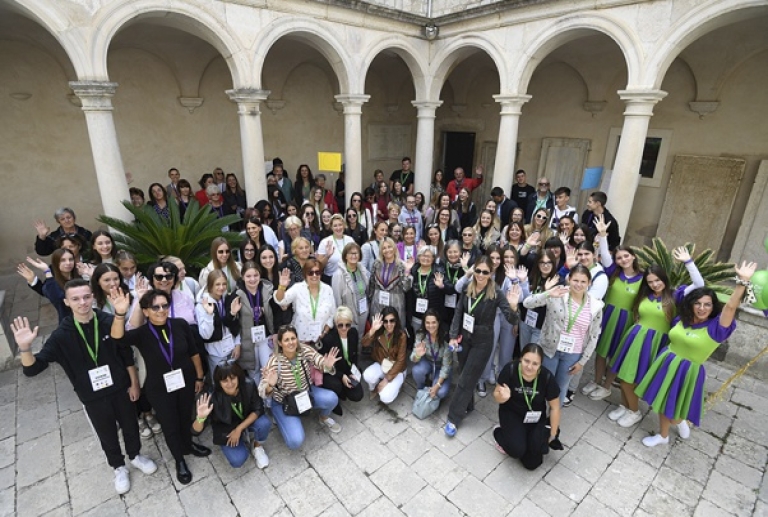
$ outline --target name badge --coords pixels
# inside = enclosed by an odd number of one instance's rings
[[[428,307],[428,299],[422,298],[417,298],[416,301],[416,312],[420,313],[424,313],[427,311]]]
[[[473,332],[475,319],[474,317],[470,315],[465,313],[463,316],[463,329],[467,331],[468,332]]]
[[[536,327],[537,322],[538,318],[538,313],[532,310],[528,310],[526,316],[525,320],[525,324],[531,327]]]
[[[312,341],[318,340],[322,332],[323,324],[319,322],[311,322],[308,326],[308,332],[309,340]]]
[[[267,339],[265,327],[264,325],[251,326],[251,339],[254,344],[261,343]]]
[[[90,370],[88,371],[92,386],[94,392],[113,385],[113,381],[110,369],[108,365],[104,365]]]
[[[379,294],[379,303],[385,306],[389,306],[390,304],[390,293],[386,291],[380,291]]]
[[[303,391],[295,396],[295,400],[297,407],[299,413],[302,414],[311,409],[312,407],[312,403],[309,396],[309,391]]]
[[[181,369],[177,369],[170,372],[165,373],[163,376],[165,383],[167,392],[170,393],[176,391],[185,387],[185,383],[182,371]]]
[[[223,232],[228,232],[230,231],[230,227],[227,225],[228,226],[223,226],[221,230]]]
[[[527,411],[525,416],[524,418],[524,422],[525,424],[534,423],[538,423],[541,417],[542,412],[540,411]]]
[[[571,336],[561,335],[558,343],[557,350],[564,353],[573,353],[575,346],[575,338]]]
[[[448,308],[454,308],[456,307],[457,299],[457,295],[453,294],[451,295],[446,295],[445,298],[445,306]]]
[[[362,315],[368,312],[368,306],[367,299],[365,298],[361,298],[358,302],[358,313]]]

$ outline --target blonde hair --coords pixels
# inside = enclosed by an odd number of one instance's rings
[[[467,287],[467,296],[470,298],[475,298],[484,292],[487,299],[494,300],[496,296],[496,285],[493,274],[488,275],[488,282],[484,290],[485,291],[480,291],[476,283],[475,275],[473,274],[472,278]],[[489,271],[493,272],[493,263],[489,256],[486,255],[478,257],[475,262],[473,267],[475,267],[479,264],[483,264],[487,266]]]

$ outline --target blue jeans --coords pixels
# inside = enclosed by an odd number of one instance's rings
[[[289,449],[298,449],[306,438],[300,416],[294,416],[286,415],[283,411],[282,404],[274,402],[272,405],[272,413],[278,428],[286,444]],[[313,409],[319,409],[321,417],[327,417],[338,404],[338,397],[333,391],[312,385],[311,390],[314,400]]]
[[[540,344],[541,329],[536,328],[529,325],[521,321],[519,325],[520,339],[520,345],[521,351],[528,343],[533,343]]]
[[[251,453],[246,442],[243,435],[237,445],[233,447],[226,445],[220,446],[223,454],[229,462],[232,467],[239,468],[246,462]],[[271,426],[271,420],[264,413],[250,425],[248,429],[253,432],[256,442],[263,442],[268,436]]]
[[[561,405],[564,403],[566,394],[571,377],[569,370],[572,366],[578,362],[581,357],[581,353],[568,353],[556,351],[554,356],[550,358],[545,355],[542,365],[553,373],[560,390],[560,397]]]
[[[430,387],[435,385],[439,379],[439,375],[442,365],[441,361],[438,361],[433,370],[433,362],[423,358],[420,361],[413,364],[411,373],[412,373],[417,389],[423,389],[426,385],[426,380],[428,375],[433,374],[432,383]],[[437,393],[438,399],[442,399],[448,394],[450,389],[451,376],[450,373]]]
[[[498,343],[499,341],[499,358],[497,366],[498,373],[500,373],[503,367],[512,361],[515,343],[516,340],[513,331],[514,325],[510,324],[501,314],[497,315],[497,319],[500,329]]]

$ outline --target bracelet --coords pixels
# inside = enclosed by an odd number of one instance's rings
[[[690,260],[684,261],[684,264],[686,265],[690,264],[694,262],[693,259],[688,259]]]
[[[44,273],[44,274],[51,273],[52,273],[52,270],[49,268],[45,270]]]
[[[736,275],[735,280],[736,284],[739,285],[743,286],[748,287],[752,285],[750,280],[743,280],[737,276]]]
[[[115,312],[114,315],[116,317],[125,317],[127,313],[121,313],[123,314]]]
[[[25,349],[18,348],[20,354],[21,353],[26,353],[31,352],[32,348],[31,345],[29,348]]]
[[[278,289],[279,291],[283,291],[287,289],[286,286],[280,285],[279,284]]]
[[[195,381],[198,382],[204,382],[205,379],[203,378],[196,378]]]
[[[206,421],[207,417],[196,417],[196,422],[203,424]]]

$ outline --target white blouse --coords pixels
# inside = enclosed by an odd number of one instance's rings
[[[295,284],[285,291],[282,302],[277,300],[277,289],[272,297],[283,309],[293,304],[294,314],[292,323],[296,328],[299,340],[303,342],[314,342],[318,340],[325,325],[333,329],[334,324],[333,320],[336,309],[336,305],[332,288],[326,284],[321,282],[317,305],[313,308],[313,303],[310,297],[309,288],[306,282],[301,282]]]

